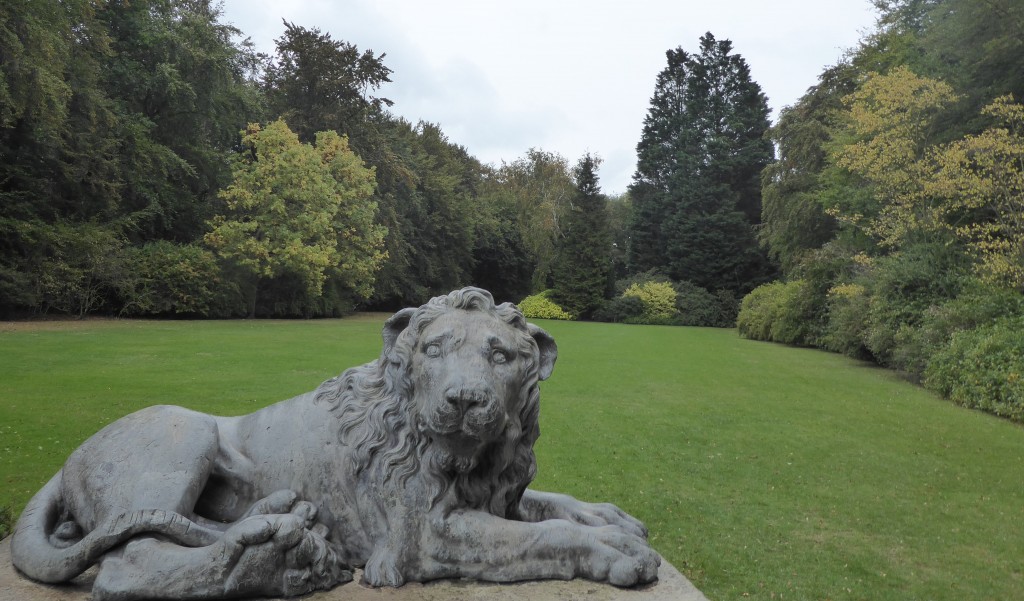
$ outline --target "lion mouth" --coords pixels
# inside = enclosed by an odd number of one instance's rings
[[[485,441],[476,436],[458,430],[453,432],[443,433],[439,432],[435,434],[434,441],[447,450],[454,454],[464,456],[470,456],[474,455],[485,445]]]
[[[477,465],[477,460],[487,445],[487,441],[473,435],[457,429],[446,432],[437,432],[428,428],[425,432],[429,438],[432,445],[437,451],[441,466],[445,469],[461,473],[472,470]]]

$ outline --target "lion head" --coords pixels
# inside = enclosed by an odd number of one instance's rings
[[[341,420],[341,441],[352,448],[357,470],[373,470],[383,484],[401,488],[415,475],[428,478],[434,503],[454,487],[455,497],[462,506],[484,509],[503,517],[513,517],[523,491],[537,472],[533,446],[538,436],[539,382],[551,374],[558,350],[550,335],[528,322],[513,304],[496,305],[487,290],[467,288],[434,298],[420,308],[400,310],[384,324],[382,354],[377,361],[348,371],[318,388],[316,400],[330,403]]]

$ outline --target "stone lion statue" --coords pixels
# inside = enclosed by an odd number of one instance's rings
[[[496,306],[488,291],[468,287],[395,314],[383,326],[383,350],[377,361],[349,369],[310,392],[242,417],[216,417],[173,406],[150,407],[112,423],[85,442],[26,506],[10,543],[14,565],[29,578],[48,583],[66,582],[98,562],[92,599],[215,599],[252,596],[297,596],[352,580],[351,568],[361,567],[368,585],[399,586],[405,582],[464,577],[492,581],[585,578],[625,586],[654,581],[661,558],[647,545],[644,525],[611,504],[589,504],[566,496],[527,489],[537,469],[532,447],[538,437],[539,382],[551,375],[557,352],[553,339],[508,303]]]

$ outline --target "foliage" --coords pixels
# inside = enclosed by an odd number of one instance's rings
[[[44,311],[52,309],[81,317],[106,304],[111,296],[124,286],[129,273],[126,264],[123,240],[110,227],[94,223],[74,224],[58,223],[51,229],[47,241],[47,256],[40,267],[39,280],[40,300]]]
[[[322,295],[324,283],[329,276],[342,282],[354,297],[365,298],[372,294],[373,276],[384,257],[381,248],[385,231],[374,223],[376,205],[369,200],[374,186],[373,171],[364,167],[361,160],[348,147],[347,139],[331,131],[317,134],[316,147],[301,143],[284,122],[279,120],[264,128],[252,123],[243,138],[244,152],[235,159],[235,182],[219,194],[225,202],[225,214],[215,216],[204,240],[223,258],[233,262],[250,275],[252,284],[251,315],[255,315],[260,282],[284,276],[294,276],[303,291],[314,299]]]
[[[276,50],[260,82],[272,113],[285,119],[304,142],[313,141],[314,132],[325,130],[347,135],[353,148],[375,171],[377,185],[372,200],[377,205],[376,224],[388,231],[383,246],[386,255],[374,277],[373,293],[364,299],[343,293],[339,299],[357,300],[377,309],[394,309],[420,303],[423,299],[470,282],[483,272],[494,283],[492,272],[477,268],[478,264],[489,266],[507,265],[511,270],[525,269],[520,232],[495,219],[503,214],[480,201],[479,190],[483,166],[462,147],[450,142],[438,125],[425,122],[411,123],[386,113],[392,101],[378,95],[379,88],[390,81],[391,69],[384,64],[385,54],[357,48],[353,43],[335,39],[328,33],[286,22],[284,34],[276,41]],[[292,314],[291,306],[304,303],[295,292],[293,300],[272,303],[274,314]],[[530,287],[512,286],[514,294],[499,290],[507,298],[516,298]],[[329,294],[313,302],[322,303]]]
[[[713,293],[691,282],[674,282],[656,270],[650,270],[616,282],[615,289],[619,295],[605,302],[592,318],[597,321],[622,323],[712,327],[734,327],[738,306],[735,297],[728,290],[718,290]]]
[[[785,287],[784,282],[773,282],[757,287],[742,299],[737,321],[737,326],[739,334],[750,339],[767,341],[771,339],[771,328],[780,310],[780,297]]]
[[[837,283],[828,290],[826,299],[827,316],[821,343],[825,348],[857,358],[869,358],[884,365],[916,374],[923,358],[917,355],[916,333],[928,313],[957,295],[964,284],[965,268],[961,255],[942,243],[909,245],[899,252],[873,259],[862,255],[854,257],[855,275],[845,278],[836,273]],[[805,297],[806,320],[813,322],[818,309],[817,294]]]
[[[738,307],[736,298],[727,290],[722,289],[713,293],[688,281],[673,284],[676,294],[676,315],[673,320],[675,324],[686,326],[721,327],[735,327]]]
[[[225,307],[217,306],[218,292],[225,289],[219,266],[212,252],[195,244],[183,245],[167,241],[154,241],[139,247],[128,249],[126,258],[132,277],[121,293],[124,297],[121,312],[130,315],[224,315]]]
[[[998,349],[1013,343],[990,330],[993,323],[1009,323],[1019,317],[1024,285],[1024,245],[1021,226],[1024,162],[1024,110],[1016,99],[1024,97],[1020,47],[1024,12],[1015,2],[979,0],[875,0],[880,16],[877,28],[837,66],[828,68],[797,105],[784,110],[772,134],[779,146],[780,159],[764,171],[764,223],[758,234],[772,256],[780,261],[787,280],[807,282],[806,315],[811,325],[809,343],[892,367],[915,380],[937,369],[943,376],[939,391],[950,395],[956,381],[961,404],[996,412],[996,406],[981,397],[1008,393],[968,383],[1007,376],[1005,356]],[[992,347],[996,364],[984,364],[977,349],[996,339]]]
[[[930,239],[929,234],[941,228],[940,212],[923,185],[930,171],[923,159],[936,113],[956,99],[951,87],[942,82],[919,77],[905,67],[899,67],[885,75],[871,73],[856,91],[843,99],[848,108],[846,129],[832,154],[836,165],[858,175],[871,185],[874,203],[870,206],[837,206],[832,208],[833,215],[875,238],[883,247],[897,248],[904,244]]]
[[[883,62],[908,65],[917,72],[950,83],[962,96],[945,123],[950,139],[981,130],[989,123],[978,114],[978,109],[1000,96],[1011,94],[1019,98],[1024,97],[1024,75],[1019,68],[1024,51],[1024,7],[1014,0],[875,0],[879,12],[879,31],[868,38],[869,46],[876,46],[861,62],[873,65],[873,71]]]
[[[958,238],[964,241],[977,261],[977,271],[982,279],[994,285],[1024,290],[1024,105],[1014,103],[1012,96],[1001,96],[982,111],[997,120],[997,125],[975,136],[969,136],[938,149],[933,158],[938,167],[935,176],[930,179],[929,191],[946,200],[942,207],[943,212]]]
[[[609,197],[606,206],[606,213],[608,217],[608,226],[611,243],[610,261],[613,280],[619,280],[627,277],[628,271],[628,249],[630,245],[630,234],[629,230],[631,215],[633,211],[633,203],[628,192],[617,196]]]
[[[904,329],[897,333],[897,346],[894,352],[894,364],[914,376],[922,376],[933,356],[945,349],[954,334],[988,325],[1001,318],[1024,316],[1024,296],[1016,292],[1000,288],[993,288],[981,282],[964,281],[961,293],[956,298],[929,307],[924,313],[917,327]]]
[[[510,163],[504,163],[489,175],[488,182],[489,193],[485,200],[506,205],[515,217],[515,223],[526,249],[528,262],[534,266],[531,283],[532,289],[545,289],[553,284],[553,272],[559,242],[563,236],[564,223],[577,190],[567,158],[558,154],[531,147],[524,156]]]
[[[477,286],[489,290],[498,302],[513,301],[529,295],[535,264],[530,260],[523,233],[517,226],[514,212],[511,206],[502,202],[487,203],[488,193],[481,193],[480,219],[473,251],[474,264],[470,280]]]
[[[260,102],[250,78],[257,59],[249,43],[233,41],[239,30],[219,22],[220,10],[208,1],[141,0],[129,3],[101,3],[73,0],[59,3],[7,3],[0,7],[0,185],[0,307],[4,311],[67,311],[77,314],[98,310],[117,311],[114,280],[97,287],[83,279],[83,272],[109,272],[98,279],[118,279],[119,251],[88,268],[86,259],[72,256],[77,245],[90,257],[98,243],[97,224],[103,224],[107,249],[164,239],[192,242],[202,235],[215,193],[231,176],[223,155],[237,143],[239,129],[249,120],[258,120]]]
[[[374,294],[369,300],[371,307],[393,309],[421,303],[423,299],[473,281],[478,263],[496,264],[504,259],[510,268],[527,269],[521,260],[522,244],[518,231],[508,224],[509,214],[500,206],[492,206],[485,202],[481,183],[483,166],[463,148],[449,141],[437,125],[424,122],[413,125],[403,120],[380,117],[373,120],[373,144],[361,143],[372,155],[370,162],[376,169],[378,188],[375,198],[379,206],[378,222],[389,229],[385,244],[388,257],[381,268]],[[506,293],[503,298],[511,300],[521,297],[519,293],[510,296]],[[520,292],[525,288],[512,285]]]
[[[624,323],[637,323],[641,321],[642,317],[646,310],[646,306],[642,299],[636,296],[627,296],[621,295],[614,298],[606,300],[600,308],[593,314],[593,320],[601,322]]]
[[[634,208],[631,230],[630,265],[633,272],[659,267],[675,280],[688,280],[704,288],[721,288],[744,293],[759,284],[770,271],[765,257],[757,250],[752,227],[761,218],[760,171],[772,160],[772,144],[763,136],[769,127],[767,101],[759,86],[751,80],[746,60],[733,52],[730,40],[717,41],[709,32],[700,39],[700,54],[689,54],[681,48],[667,51],[668,65],[658,76],[638,148],[638,163],[630,193]]]
[[[307,28],[285,21],[285,32],[276,42],[276,52],[264,72],[261,85],[273,115],[287,122],[303,142],[312,143],[320,131],[334,131],[354,137],[363,131],[364,121],[392,103],[389,99],[371,95],[384,84],[390,82],[391,69],[383,64],[384,55],[376,56],[372,50],[359,51],[354,44],[335,39],[315,27]]]
[[[823,72],[818,81],[795,105],[783,108],[776,123],[768,133],[778,149],[778,159],[762,171],[762,214],[757,238],[771,257],[779,262],[784,272],[790,274],[802,264],[806,256],[827,243],[836,235],[837,225],[834,218],[827,214],[820,198],[831,182],[824,172],[828,164],[828,148],[842,104],[842,99],[855,89],[855,73],[849,66],[840,64]]]
[[[666,323],[676,314],[676,301],[677,295],[676,291],[670,283],[664,282],[649,281],[642,284],[633,283],[623,292],[622,296],[639,298],[644,303],[644,312],[641,318],[644,323]]]
[[[828,295],[828,307],[829,319],[822,340],[822,346],[826,349],[858,359],[872,358],[866,346],[867,331],[870,309],[870,296],[863,285],[851,283],[849,284],[839,284],[830,289]]]
[[[574,171],[577,192],[565,220],[564,235],[556,247],[557,253],[553,270],[554,287],[551,298],[572,314],[585,318],[602,305],[611,277],[611,245],[606,208],[606,198],[601,194],[596,171],[600,161],[589,154],[581,159]]]
[[[808,345],[814,338],[814,332],[810,329],[814,321],[807,316],[813,309],[809,285],[800,279],[788,282],[774,282],[760,286],[745,297],[742,301],[736,324],[740,334],[748,338],[797,345]]]
[[[252,78],[258,59],[250,43],[232,41],[242,32],[220,21],[220,7],[209,0],[146,0],[137,2],[108,4],[100,14],[111,34],[110,54],[104,58],[102,84],[118,115],[112,131],[114,146],[107,151],[117,154],[118,179],[111,183],[120,199],[119,212],[130,216],[132,226],[128,234],[137,239],[157,239],[196,240],[201,236],[216,193],[232,177],[223,155],[237,145],[239,129],[262,116],[260,100]]]
[[[1018,421],[1024,421],[1024,317],[1000,318],[993,323],[969,330],[963,330],[953,335],[948,346],[931,357],[925,373],[926,385],[961,405],[982,410]]]
[[[527,318],[537,319],[572,320],[576,318],[551,299],[551,291],[547,290],[537,294],[529,296],[525,298],[517,304],[518,307]]]

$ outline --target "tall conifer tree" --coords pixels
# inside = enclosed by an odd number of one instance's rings
[[[657,268],[676,280],[687,280],[706,288],[745,292],[760,283],[769,271],[767,260],[757,247],[753,228],[760,219],[760,172],[773,158],[771,142],[764,136],[769,127],[767,100],[759,85],[751,80],[749,68],[742,57],[733,53],[730,40],[717,41],[709,32],[700,39],[700,54],[689,54],[681,48],[667,51],[668,66],[659,74],[638,148],[638,165],[630,191],[635,208],[631,226],[631,269],[636,272]]]
[[[555,282],[554,299],[560,306],[577,315],[587,316],[601,305],[609,281],[611,270],[610,250],[611,246],[605,197],[600,191],[599,181],[596,172],[599,160],[587,153],[579,162],[575,170],[576,193],[566,218],[563,237],[558,245],[554,273]]]

